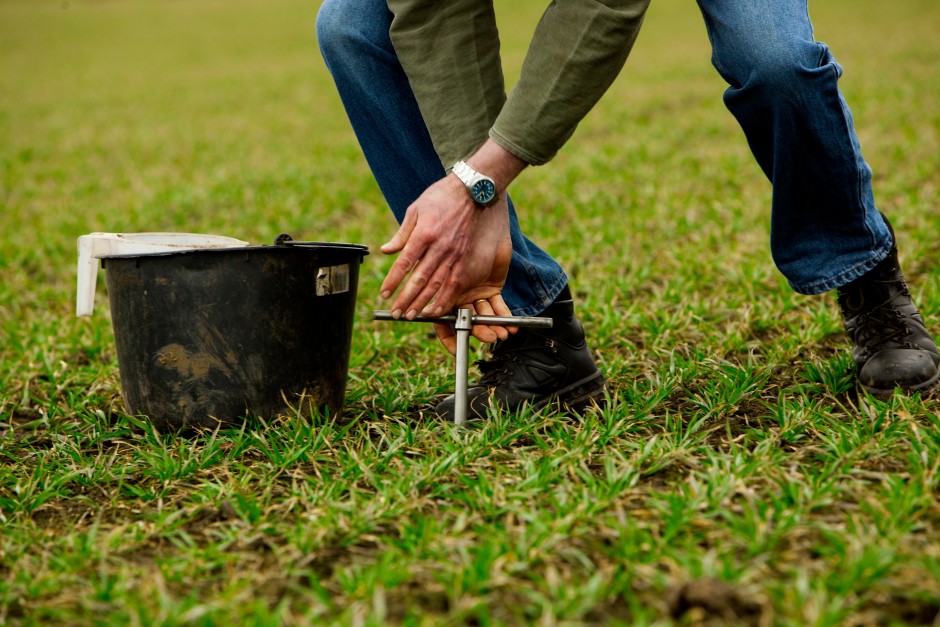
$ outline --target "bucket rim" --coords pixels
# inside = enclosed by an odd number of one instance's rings
[[[188,255],[198,253],[213,253],[284,250],[292,248],[297,249],[305,249],[313,251],[346,252],[364,256],[370,254],[367,245],[338,242],[304,242],[289,242],[279,245],[266,245],[223,247],[212,247],[161,251],[141,253],[107,254],[98,256],[99,259],[121,259],[147,257],[164,257],[180,255]]]

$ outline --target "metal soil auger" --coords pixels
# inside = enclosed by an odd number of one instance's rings
[[[496,326],[512,326],[534,328],[552,328],[553,320],[547,317],[525,317],[474,315],[473,310],[469,308],[460,308],[455,315],[442,316],[438,318],[418,316],[411,320],[404,318],[393,318],[390,311],[374,311],[374,320],[400,322],[423,322],[453,324],[456,332],[455,399],[455,424],[462,425],[466,422],[468,411],[468,369],[469,339],[473,324]]]

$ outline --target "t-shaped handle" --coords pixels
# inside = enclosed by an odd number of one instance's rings
[[[374,311],[373,319],[379,321],[412,322],[426,322],[448,324],[453,324],[456,332],[455,406],[454,422],[458,425],[463,425],[466,421],[468,413],[468,371],[469,339],[473,325],[504,326],[512,326],[532,328],[551,328],[553,324],[552,318],[544,317],[527,317],[474,315],[472,308],[460,308],[455,314],[438,317],[417,316],[410,320],[406,318],[394,318],[389,311]]]

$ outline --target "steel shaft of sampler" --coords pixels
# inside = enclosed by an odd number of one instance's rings
[[[466,422],[468,411],[469,338],[472,326],[471,320],[472,316],[470,309],[460,309],[457,314],[455,327],[456,339],[455,394],[455,410],[454,421],[456,425],[462,425]]]
[[[468,401],[469,339],[472,328],[475,324],[494,326],[511,326],[535,328],[551,328],[553,323],[552,318],[542,317],[526,317],[474,315],[471,308],[460,308],[456,314],[438,317],[417,316],[412,319],[393,317],[390,311],[374,311],[373,319],[377,321],[410,322],[424,322],[454,324],[456,339],[455,396],[454,421],[456,425],[464,425],[468,415]]]

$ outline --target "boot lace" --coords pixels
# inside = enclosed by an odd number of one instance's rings
[[[907,289],[904,289],[883,304],[869,311],[858,315],[855,320],[854,337],[856,344],[864,348],[869,352],[874,352],[886,348],[916,348],[909,339],[912,332],[904,312],[900,309],[893,306],[895,300],[898,296],[910,298]]]
[[[528,351],[549,351],[553,352],[557,351],[555,339],[546,339],[544,344],[537,346],[514,346],[513,337],[508,340],[498,341],[493,345],[490,359],[476,361],[475,365],[480,369],[481,374],[480,385],[490,388],[498,387],[509,382],[513,377],[518,368],[526,368],[527,361],[524,355]]]
[[[494,354],[490,359],[477,361],[476,364],[479,368],[482,375],[480,381],[481,385],[488,388],[501,386],[511,380],[516,366],[523,363],[519,356],[514,353],[506,353],[502,354]]]

